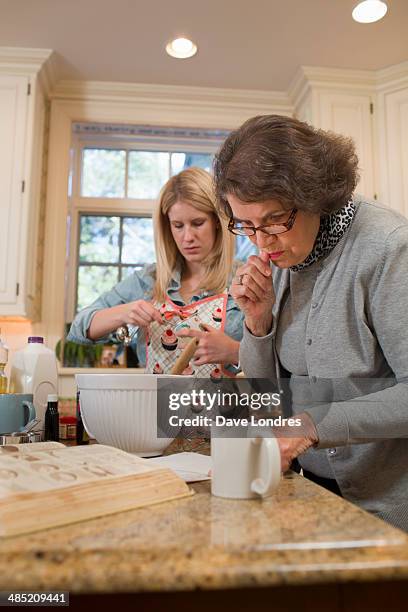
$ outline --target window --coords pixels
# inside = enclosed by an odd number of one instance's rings
[[[81,196],[85,197],[114,198],[156,199],[162,187],[171,176],[186,168],[193,166],[201,167],[209,172],[211,171],[213,155],[209,153],[194,154],[183,152],[175,152],[132,150],[128,151],[123,150],[92,148],[85,148],[82,152]]]
[[[152,212],[161,188],[170,177],[188,167],[197,166],[211,172],[213,156],[227,135],[226,131],[142,126],[125,126],[75,123],[73,127],[72,161],[69,188],[70,215],[68,219],[70,234],[68,293],[66,320],[71,321],[77,312],[94,301],[99,295],[142,266],[155,260],[152,223]],[[237,239],[237,258],[245,259],[255,249],[247,238]]]
[[[105,291],[109,290],[118,282],[124,279],[135,270],[140,270],[144,264],[155,261],[152,219],[144,217],[124,216],[115,216],[80,214],[78,273],[76,311],[80,310],[94,301],[95,297]]]

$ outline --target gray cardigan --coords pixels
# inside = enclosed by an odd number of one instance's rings
[[[328,463],[344,497],[407,531],[408,528],[408,220],[397,213],[373,202],[369,203],[356,196],[357,209],[353,222],[341,240],[327,257],[298,272],[273,268],[273,279],[276,296],[273,325],[270,335],[255,338],[245,327],[240,353],[241,366],[247,377],[280,379],[282,370],[275,341],[280,312],[285,306],[285,297],[291,286],[301,287],[302,283],[315,283],[307,309],[305,353],[307,376],[291,375],[292,410],[295,414],[305,409],[315,423],[319,438],[318,448],[307,451],[312,461]],[[285,333],[279,334],[281,345],[285,342]],[[291,282],[291,275],[296,275],[296,283]]]

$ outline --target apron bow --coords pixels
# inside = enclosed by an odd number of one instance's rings
[[[179,317],[182,321],[188,318],[197,312],[198,310],[190,307],[176,309],[172,308],[168,309],[162,313],[162,318],[168,321],[172,320],[175,317]]]

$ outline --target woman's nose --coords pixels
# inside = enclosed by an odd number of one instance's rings
[[[259,249],[262,249],[273,244],[276,239],[276,236],[272,234],[273,235],[266,234],[259,230],[256,233],[256,243]]]
[[[184,240],[188,241],[193,239],[194,237],[194,235],[193,228],[190,227],[186,225],[184,228],[184,232],[183,236]]]

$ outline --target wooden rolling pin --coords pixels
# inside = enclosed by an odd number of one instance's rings
[[[199,342],[198,338],[191,338],[190,340],[181,353],[174,364],[170,372],[173,375],[177,375],[181,374],[188,365],[196,350]]]

